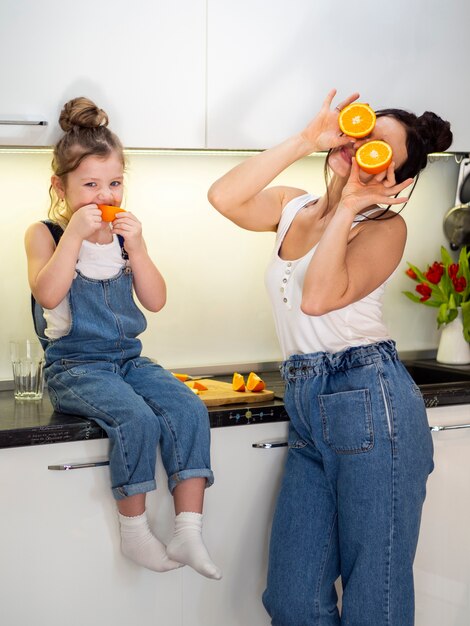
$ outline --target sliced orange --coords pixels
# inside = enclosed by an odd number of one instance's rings
[[[360,168],[364,171],[370,174],[377,174],[387,169],[391,162],[393,154],[392,149],[388,143],[379,140],[375,140],[364,143],[356,152],[355,157]]]
[[[188,382],[187,384],[191,389],[201,391],[207,391],[208,389],[206,386],[198,381],[194,381],[192,382]]]
[[[376,121],[376,116],[374,110],[367,104],[354,102],[340,110],[338,121],[341,131],[348,136],[356,138],[362,138],[368,136],[374,128]]]
[[[253,392],[257,392],[261,391],[265,388],[265,384],[263,380],[254,372],[250,372],[248,377],[246,386],[247,390]]]
[[[245,390],[245,381],[243,375],[240,374],[236,372],[233,375],[232,383],[232,387],[234,391],[240,392],[244,392]]]
[[[115,220],[116,213],[121,212],[125,212],[125,209],[118,207],[109,205],[99,204],[98,207],[102,213],[102,220],[106,222],[111,222]]]
[[[175,373],[172,374],[178,379],[183,382],[187,381],[189,379],[189,375],[185,374]]]

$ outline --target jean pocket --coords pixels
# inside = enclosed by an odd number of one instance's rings
[[[374,437],[370,395],[368,389],[359,389],[318,396],[321,414],[324,440],[335,452],[342,454],[356,454],[366,452],[372,449],[374,444]]]
[[[97,361],[73,360],[63,359],[61,363],[63,370],[72,376],[76,377],[99,371],[105,371],[114,372],[115,368],[113,363],[105,361]]]

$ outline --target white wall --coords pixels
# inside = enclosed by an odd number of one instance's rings
[[[206,200],[207,189],[214,180],[247,155],[241,154],[130,152],[128,159],[128,191],[125,206],[141,219],[149,249],[167,281],[169,296],[165,309],[157,314],[148,314],[149,326],[143,337],[145,354],[155,358],[166,367],[179,368],[280,360],[280,355],[263,280],[264,270],[273,242],[273,234],[242,231],[215,212]],[[2,236],[0,273],[2,298],[0,326],[0,380],[11,379],[7,340],[33,335],[23,240],[24,231],[31,222],[46,217],[51,154],[49,150],[31,150],[0,150],[0,173]],[[450,155],[430,164],[422,177],[404,214],[409,228],[409,237],[404,259],[421,266],[434,260],[444,239],[442,228],[442,217],[454,203],[458,166]],[[406,266],[405,261],[390,284],[386,298],[386,319],[400,350],[436,348],[438,336],[435,321],[435,311],[408,301],[400,292],[413,286],[402,271]],[[323,157],[313,155],[293,165],[276,181],[318,192],[323,190]]]

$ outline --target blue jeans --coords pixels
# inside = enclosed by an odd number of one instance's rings
[[[132,272],[124,271],[109,280],[94,280],[78,274],[73,281],[69,296],[72,324],[69,334],[50,342],[46,348],[46,366],[45,375],[52,404],[57,411],[74,414],[92,419],[106,431],[110,442],[109,459],[113,494],[116,499],[147,492],[156,488],[155,473],[157,446],[161,446],[162,461],[167,473],[170,492],[182,480],[198,477],[206,478],[207,487],[213,483],[213,474],[210,468],[210,424],[206,407],[192,391],[169,372],[147,358],[140,356],[141,344],[137,337],[145,328],[145,318],[132,300]]]
[[[421,393],[398,358],[392,340],[372,345],[351,348],[336,354],[319,353],[293,356],[283,364],[282,370],[286,383],[285,403],[290,417],[289,450],[283,480],[274,518],[271,537],[267,588],[262,600],[275,626],[411,626],[414,622],[413,562],[417,543],[427,478],[433,467],[433,446]],[[341,618],[338,611],[334,581],[341,575],[343,589]]]

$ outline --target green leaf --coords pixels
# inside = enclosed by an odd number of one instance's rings
[[[443,246],[441,246],[441,256],[442,262],[446,268],[450,267],[448,266],[454,262],[450,254],[447,249]]]

